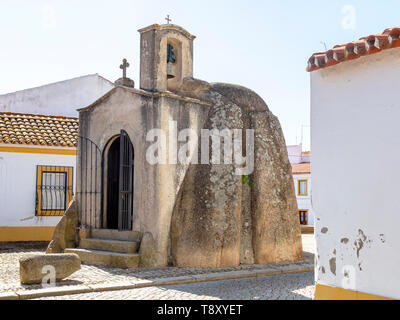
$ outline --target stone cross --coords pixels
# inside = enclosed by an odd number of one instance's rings
[[[168,25],[172,20],[170,18],[169,13],[165,19],[167,22]]]
[[[125,58],[124,60],[123,58],[123,63],[124,64],[120,65],[120,69],[124,70],[123,71],[123,78],[126,78],[126,70],[130,65]]]

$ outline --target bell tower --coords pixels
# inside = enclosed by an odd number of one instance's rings
[[[154,24],[145,28],[138,30],[141,35],[140,54],[140,88],[151,92],[174,91],[179,87],[185,77],[193,77],[193,41],[195,37],[181,27],[173,24],[166,24],[162,25]]]

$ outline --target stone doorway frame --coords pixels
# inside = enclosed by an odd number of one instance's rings
[[[133,158],[134,156],[134,147],[132,142],[130,139],[129,135],[125,130],[121,129],[121,133],[113,136],[108,140],[102,154],[103,161],[102,168],[102,172],[103,176],[102,181],[102,212],[101,210],[102,223],[101,225],[102,229],[108,229],[108,221],[107,217],[108,213],[107,203],[108,199],[108,171],[109,152],[111,147],[116,140],[122,136],[122,132],[124,132],[128,138],[132,148],[133,152]],[[132,213],[131,222],[131,228],[127,230],[122,231],[133,231],[133,207],[134,193],[132,189],[132,202],[131,209]],[[134,188],[134,161],[133,159],[132,178],[132,188]],[[115,229],[111,230],[121,231],[118,227]],[[118,226],[120,218],[118,215]],[[120,193],[120,189],[116,192]]]

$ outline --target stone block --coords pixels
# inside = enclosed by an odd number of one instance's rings
[[[153,267],[156,265],[155,256],[155,243],[152,234],[148,232],[145,232],[143,236],[141,242],[139,251],[140,261],[140,267]]]
[[[66,253],[74,253],[78,255],[83,263],[93,265],[98,265],[110,267],[127,269],[132,268],[137,268],[139,264],[139,254],[131,254],[114,252],[89,249],[77,248],[64,249]]]
[[[81,262],[78,255],[69,253],[70,254],[28,254],[19,259],[20,267],[20,279],[22,284],[41,284],[43,277],[49,274],[49,270],[53,267],[55,272],[55,281],[60,281],[66,278],[81,268]]]

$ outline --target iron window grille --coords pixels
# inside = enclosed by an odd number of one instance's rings
[[[47,166],[37,165],[36,208],[36,216],[60,216],[64,214],[68,204],[71,200],[73,195],[73,167],[53,166]]]
[[[308,225],[308,210],[298,210],[300,222],[301,225]]]

